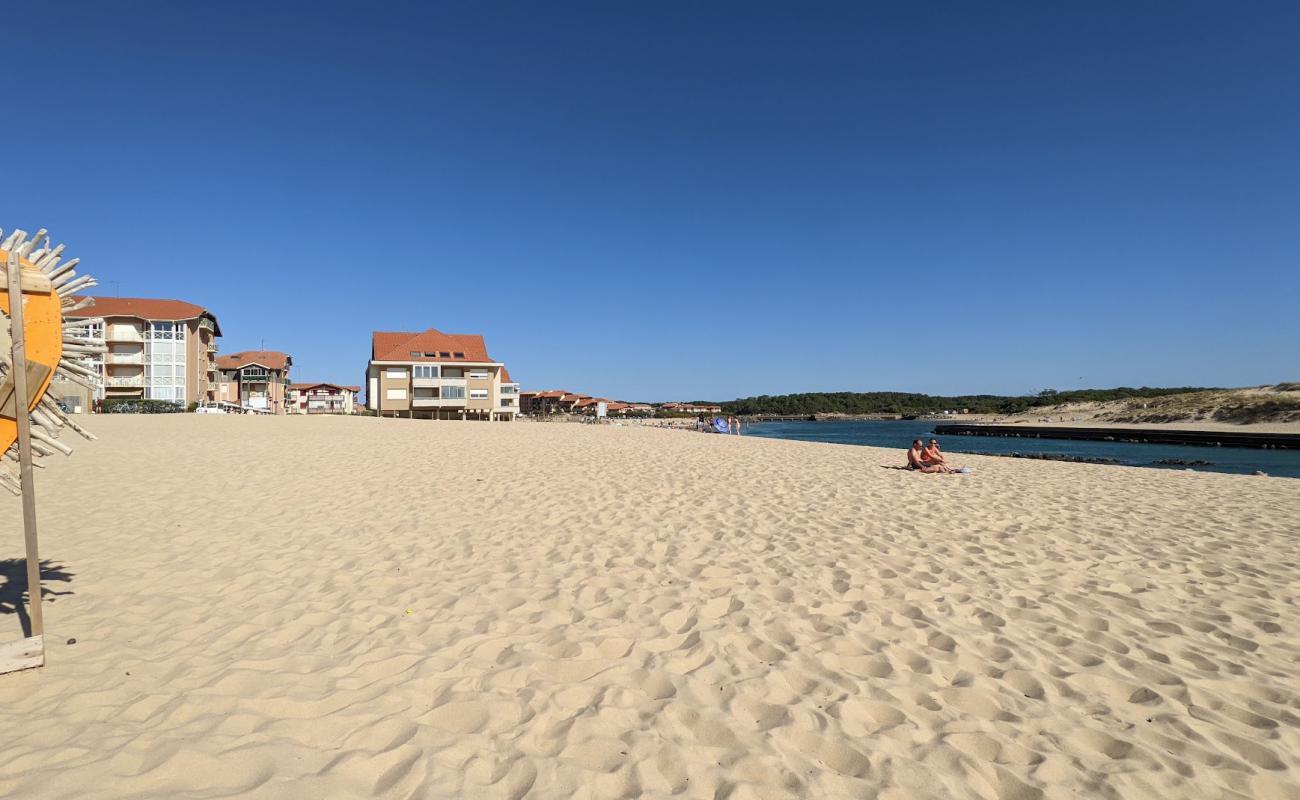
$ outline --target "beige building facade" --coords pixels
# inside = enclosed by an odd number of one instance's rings
[[[431,419],[513,420],[519,411],[519,389],[502,363],[490,359],[482,336],[470,334],[446,334],[431,328],[422,332],[375,332],[372,337],[372,356],[367,368],[367,407],[381,415]]]
[[[60,381],[54,385],[54,396],[71,411],[90,412],[101,400],[130,399],[162,400],[182,405],[215,400],[217,339],[222,333],[215,315],[201,307],[184,301],[145,298],[95,297],[93,304],[72,315],[69,319],[103,319],[92,326],[91,337],[104,340],[109,352],[82,362],[99,376],[99,387],[92,391],[72,382]]]
[[[289,392],[292,357],[285,353],[277,351],[243,351],[220,356],[217,360],[218,378],[215,394],[216,402],[234,404],[246,411],[281,415],[288,412],[287,400]]]
[[[327,383],[293,383],[288,390],[287,413],[308,415],[321,414],[354,414],[357,410],[356,398],[359,392],[359,386],[344,386]]]

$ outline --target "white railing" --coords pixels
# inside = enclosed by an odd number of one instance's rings
[[[110,353],[105,356],[108,364],[131,364],[138,365],[143,364],[143,353]]]
[[[143,337],[140,331],[129,326],[122,326],[110,325],[105,333],[104,340],[111,342],[143,342]]]
[[[464,406],[466,402],[466,398],[431,397],[423,396],[414,396],[411,401],[413,407],[417,408],[440,407],[457,407]]]
[[[109,376],[104,383],[108,386],[117,387],[143,387],[143,376]]]

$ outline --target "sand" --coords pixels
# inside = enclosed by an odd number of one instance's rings
[[[50,464],[39,482],[43,554],[65,573],[45,611],[50,645],[46,668],[0,677],[0,796],[18,798],[684,797],[698,798],[1300,798],[1300,481],[963,456],[973,475],[927,476],[880,468],[902,460],[900,451],[609,426],[192,416],[90,418],[102,439]],[[21,555],[17,501],[4,501],[0,558]],[[4,639],[18,635],[16,617],[4,614]]]

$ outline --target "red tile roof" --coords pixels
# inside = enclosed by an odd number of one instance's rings
[[[252,364],[258,364],[272,370],[283,370],[292,364],[292,358],[287,354],[276,351],[242,351],[218,356],[216,360],[219,369],[235,369]]]
[[[372,359],[378,361],[424,362],[453,362],[457,361],[480,362],[491,362],[482,336],[475,334],[448,334],[431,328],[423,332],[383,332],[377,331],[372,333]],[[463,353],[463,358],[456,358],[454,353]],[[424,353],[437,353],[437,356],[425,356]],[[412,356],[411,352],[419,352],[420,356]]]
[[[183,321],[206,316],[213,321],[216,335],[221,335],[215,315],[198,305],[178,300],[120,297],[110,297],[88,296],[95,301],[93,305],[74,313],[78,317],[100,316],[105,317],[133,317],[147,320],[166,321]],[[75,299],[86,299],[86,296],[79,296]]]
[[[359,391],[359,386],[346,386],[323,382],[318,383],[291,383],[291,388],[295,390],[303,390],[321,387],[329,387],[335,389],[339,389],[351,391],[355,393]]]
[[[504,383],[514,383],[511,379],[509,375],[508,371],[503,365],[500,372],[501,382]]]

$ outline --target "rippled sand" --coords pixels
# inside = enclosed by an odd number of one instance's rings
[[[359,419],[186,417],[89,418],[100,437],[39,476],[43,555],[69,575],[45,609],[50,643],[46,668],[0,677],[0,796],[18,798],[353,797],[1296,798],[1300,789],[1300,481],[971,457],[974,475],[925,476],[880,468],[902,460],[900,451],[627,428]],[[0,558],[22,555],[18,502],[0,499],[6,522]],[[0,639],[18,636],[16,617],[0,614]]]

